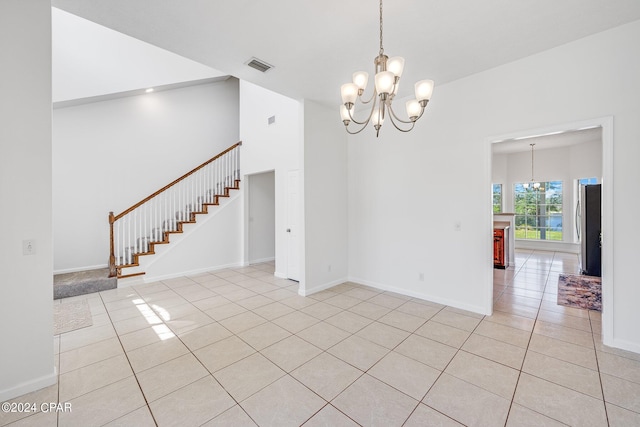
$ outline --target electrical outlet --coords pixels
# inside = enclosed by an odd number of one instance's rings
[[[454,223],[454,230],[457,231],[461,231],[462,227],[461,222],[462,221],[458,220]]]
[[[34,255],[36,252],[35,240],[30,239],[28,240],[24,240],[23,243],[23,255]]]
[[[329,264],[327,267],[327,272],[331,272],[332,268],[332,265]]]
[[[424,273],[420,272],[419,275],[419,281],[424,281]]]

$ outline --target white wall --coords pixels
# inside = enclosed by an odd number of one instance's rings
[[[275,173],[272,171],[248,176],[247,198],[248,202],[246,208],[248,211],[248,262],[251,263],[263,262],[275,259]]]
[[[534,176],[537,181],[563,181],[563,242],[538,242],[516,240],[516,247],[537,247],[575,252],[579,250],[579,245],[566,245],[574,242],[576,194],[574,190],[574,183],[576,179],[595,177],[601,180],[602,174],[602,141],[587,141],[575,145],[535,151],[535,172]],[[504,212],[515,212],[513,194],[514,184],[531,181],[531,151],[507,154],[493,154],[492,159],[492,183],[503,183],[503,206]],[[507,173],[503,174],[505,164]],[[535,246],[539,243],[545,244]]]
[[[304,115],[304,140],[305,246],[305,285],[302,293],[306,295],[346,281],[348,274],[348,233],[347,135],[336,111],[306,100]]]
[[[437,85],[427,112],[411,133],[403,135],[385,125],[377,141],[370,131],[351,138],[349,144],[349,274],[355,279],[485,313],[491,312],[492,263],[491,256],[490,137],[609,116],[614,119],[613,148],[613,235],[603,236],[611,247],[614,271],[606,272],[610,292],[602,297],[612,299],[612,309],[604,312],[604,329],[611,328],[606,343],[640,352],[640,311],[636,309],[640,296],[635,265],[640,257],[640,230],[635,226],[640,202],[634,196],[640,177],[637,161],[640,157],[640,103],[636,100],[640,89],[640,57],[637,53],[637,42],[640,38],[640,20],[446,85]],[[453,223],[461,220],[462,230],[455,232]],[[418,281],[419,271],[425,272],[425,282]]]
[[[107,265],[109,255],[108,212],[119,213],[235,143],[239,140],[239,117],[238,80],[230,79],[222,82],[195,86],[56,109],[53,113],[53,198],[54,220],[54,271],[71,271]]]
[[[504,186],[507,181],[507,171],[508,163],[507,165],[508,156],[507,154],[495,153],[492,156],[492,183],[499,184],[503,184],[503,192],[504,190]]]
[[[134,284],[136,279],[149,283],[160,280],[242,265],[242,242],[243,208],[241,191],[231,189],[229,198],[220,198],[220,206],[208,206],[209,213],[205,215],[197,215],[197,224],[183,224],[183,233],[170,235],[170,245],[155,245],[155,255],[139,257],[140,268],[125,269],[124,274],[137,271],[144,271],[145,275],[139,278],[135,278],[126,284]],[[119,281],[119,287],[126,283]]]
[[[0,248],[0,322],[3,331],[0,355],[0,402],[55,383],[56,379],[53,348],[52,281],[52,240],[51,137],[51,9],[49,0],[5,0],[0,3],[0,98],[0,146],[2,150],[0,157],[0,222],[3,226]],[[23,241],[27,239],[35,240],[35,255],[23,256]]]
[[[158,47],[56,8],[52,8],[53,76],[53,101],[58,102],[123,92],[170,84],[222,76],[223,74],[211,68]]]
[[[275,252],[276,276],[286,277],[288,256],[287,251],[287,172],[301,169],[302,143],[302,103],[275,93],[245,81],[240,81],[240,137],[242,141],[241,170],[244,176],[269,171],[275,171]],[[268,125],[268,118],[275,115],[275,124]]]

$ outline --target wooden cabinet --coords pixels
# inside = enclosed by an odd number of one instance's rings
[[[504,269],[509,266],[509,226],[494,224],[494,267]]]

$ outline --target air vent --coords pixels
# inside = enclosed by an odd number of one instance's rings
[[[245,64],[261,72],[265,72],[272,68],[273,68],[273,66],[268,64],[265,62],[254,57]]]

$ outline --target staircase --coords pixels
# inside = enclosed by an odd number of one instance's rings
[[[240,148],[242,143],[238,142],[204,163],[117,215],[109,212],[110,238],[109,277],[125,278],[144,275],[143,270],[127,274],[127,269],[140,266],[139,257],[154,255],[156,245],[169,244],[171,234],[182,233],[184,224],[195,223],[198,214],[208,214],[209,207],[219,205],[221,197],[229,197],[230,190],[238,190],[240,182]]]

